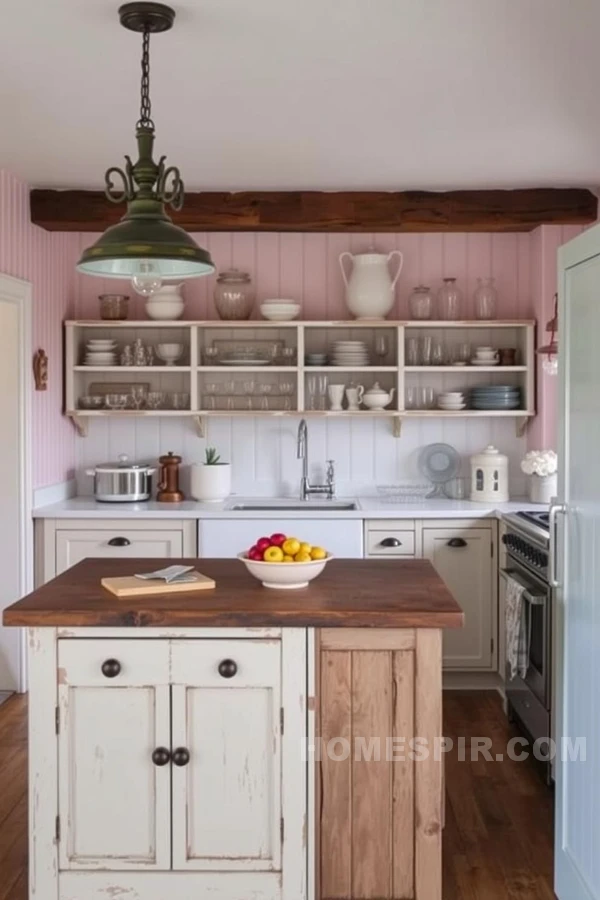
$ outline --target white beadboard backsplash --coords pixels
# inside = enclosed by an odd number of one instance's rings
[[[232,462],[233,492],[241,496],[297,495],[302,463],[296,458],[296,436],[299,417],[240,417],[207,419],[207,438],[201,440],[191,420],[169,418],[89,419],[89,436],[78,441],[78,494],[92,494],[92,479],[84,473],[87,468],[99,463],[116,460],[123,452],[135,461],[156,461],[160,455],[171,451],[182,456],[185,465],[202,461],[206,446],[216,446],[224,460]],[[403,422],[401,439],[393,438],[391,421],[383,419],[369,419],[366,412],[364,418],[338,419],[308,419],[310,476],[312,480],[323,480],[326,460],[335,460],[337,496],[365,496],[375,494],[377,485],[422,480],[417,467],[418,452],[425,444],[444,441],[455,447],[462,457],[462,475],[469,476],[469,456],[492,443],[509,456],[511,496],[518,497],[526,494],[526,481],[519,464],[527,449],[526,438],[517,438],[514,419],[407,420]],[[189,492],[189,474],[185,467],[182,472],[182,489]]]

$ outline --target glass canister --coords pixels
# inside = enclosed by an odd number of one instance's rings
[[[454,277],[447,277],[443,279],[443,285],[439,290],[437,295],[438,309],[438,316],[440,320],[458,320],[461,318],[462,304],[462,293],[456,283],[457,279]]]
[[[413,290],[409,298],[409,313],[411,319],[420,320],[427,320],[432,318],[433,306],[433,297],[429,286],[417,285]]]
[[[255,294],[249,273],[233,268],[219,273],[214,291],[214,301],[220,320],[246,320],[250,318],[254,306]]]
[[[477,279],[477,286],[474,292],[475,308],[475,315],[478,320],[488,320],[495,319],[497,315],[497,304],[498,296],[493,277],[483,277]]]
[[[98,297],[100,304],[100,318],[103,320],[125,320],[128,316],[128,308],[129,296],[116,294],[103,294]]]

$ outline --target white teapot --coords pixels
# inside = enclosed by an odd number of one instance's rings
[[[387,407],[393,400],[395,392],[395,387],[388,392],[381,387],[377,381],[372,388],[365,392],[362,399],[362,403],[370,410],[381,410]]]
[[[392,251],[386,255],[372,252],[354,255],[346,251],[340,254],[339,261],[346,289],[346,302],[349,310],[357,319],[384,319],[393,308],[395,297],[394,290],[403,265],[403,254],[399,251]],[[392,281],[389,270],[389,263],[393,257],[398,257],[398,265],[396,273]],[[348,257],[352,262],[352,269],[349,279],[344,266],[344,260]]]

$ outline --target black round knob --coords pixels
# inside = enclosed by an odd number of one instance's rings
[[[171,755],[168,749],[163,747],[158,747],[153,751],[152,756],[152,760],[155,765],[160,767],[164,766],[170,762]]]
[[[177,748],[172,755],[172,760],[175,765],[182,767],[188,764],[190,760],[190,755],[189,751],[185,748]]]
[[[119,675],[121,671],[121,664],[115,659],[108,659],[102,663],[101,670],[104,676],[108,678],[113,678]]]
[[[238,669],[237,665],[234,660],[229,659],[225,659],[219,663],[218,671],[221,676],[225,678],[230,678],[236,675]]]

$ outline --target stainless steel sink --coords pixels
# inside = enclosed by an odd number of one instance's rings
[[[246,502],[232,503],[226,507],[226,511],[272,511],[276,512],[287,511],[291,512],[298,511],[308,512],[339,511],[351,511],[359,509],[358,503],[353,501],[303,501],[291,499],[273,500],[251,500]]]

